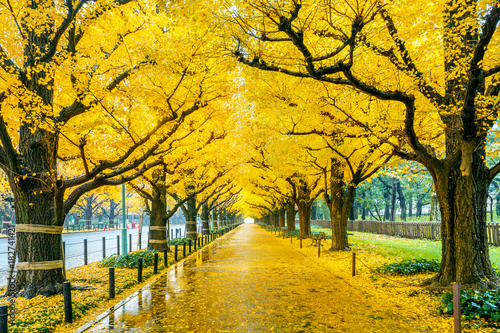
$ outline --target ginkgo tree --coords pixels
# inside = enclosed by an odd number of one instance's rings
[[[354,90],[361,95],[390,104],[394,112],[386,122],[402,120],[404,125],[405,145],[394,150],[401,157],[422,163],[432,175],[440,205],[443,247],[440,272],[429,282],[435,285],[446,285],[456,282],[483,287],[496,285],[499,281],[491,265],[486,234],[486,198],[489,184],[500,171],[500,164],[497,159],[491,164],[486,164],[487,135],[497,121],[499,84],[498,34],[497,29],[500,18],[500,7],[497,1],[444,0],[435,2],[407,1],[388,2],[375,0],[353,1],[255,1],[251,0],[232,5],[230,19],[235,23],[233,33],[236,42],[232,51],[241,63],[280,75],[314,79],[331,86]]]
[[[205,54],[209,45],[210,19],[205,25],[191,8],[192,2],[171,4],[159,11],[156,1],[131,1],[125,0],[45,2],[31,1],[2,2],[0,6],[0,23],[4,29],[0,41],[0,166],[7,176],[13,193],[16,216],[18,267],[16,290],[28,298],[39,294],[48,295],[58,292],[65,278],[62,262],[61,231],[65,216],[83,194],[100,186],[120,184],[138,177],[150,168],[161,164],[162,145],[179,127],[187,117],[225,93],[219,82],[224,82],[224,69],[219,72],[214,67],[224,65]],[[197,30],[184,30],[191,23],[197,24]],[[68,167],[63,170],[58,169],[64,164]]]

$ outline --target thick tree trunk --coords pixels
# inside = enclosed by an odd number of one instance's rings
[[[440,272],[430,281],[437,285],[448,285],[454,282],[459,282],[465,285],[473,285],[480,288],[493,286],[491,282],[498,283],[499,281],[492,268],[489,256],[486,223],[486,200],[489,183],[486,177],[485,167],[479,154],[474,153],[474,160],[472,166],[472,173],[468,176],[462,176],[457,165],[449,173],[443,170],[438,177],[434,177],[437,195],[440,203],[442,236],[442,258]]]
[[[186,201],[186,206],[187,206],[183,211],[186,221],[186,237],[192,239],[197,239],[198,234],[197,229],[197,224],[196,219],[197,215],[196,204],[196,196],[195,196]]]
[[[279,226],[281,230],[283,230],[285,226],[285,214],[286,210],[282,209],[280,209],[279,212]]]
[[[336,200],[332,200],[329,208],[332,222],[332,240],[331,251],[341,251],[348,250],[349,248],[347,236],[347,224],[352,204],[354,200],[355,190],[354,186],[349,186],[344,194],[342,183],[338,181],[338,186],[332,189],[332,198],[337,198]]]
[[[213,229],[215,230],[219,228],[218,220],[217,207],[214,207],[212,210],[212,217]]]
[[[310,215],[311,204],[305,201],[299,201],[298,205],[297,203],[298,209],[299,218],[300,236],[302,238],[310,238],[311,234],[311,230]]]
[[[110,199],[110,203],[109,210],[110,210],[109,215],[109,224],[110,228],[114,229],[115,227],[115,223],[114,225],[115,219],[115,209],[117,205],[114,200],[115,199]]]
[[[291,201],[287,203],[286,221],[287,225],[287,231],[294,231],[295,229],[295,205],[293,201]]]
[[[210,234],[209,217],[209,211],[208,204],[203,204],[202,207],[201,217],[202,225],[202,234],[204,235],[208,235]]]
[[[39,129],[33,133],[28,125],[24,125],[21,129],[20,149],[22,154],[25,168],[30,171],[29,176],[24,179],[15,175],[9,175],[9,181],[14,197],[14,202],[16,214],[16,224],[31,224],[57,226],[63,226],[65,215],[63,209],[63,193],[56,185],[55,179],[57,179],[56,163],[57,139],[56,134]],[[32,263],[63,260],[61,234],[17,232],[17,251],[19,263],[25,262]],[[58,292],[62,289],[62,284],[65,280],[64,268],[47,269],[18,270],[16,282],[16,292],[22,291],[21,295],[28,298],[32,298],[38,294],[48,296]]]
[[[160,185],[156,186],[152,186],[152,199],[151,204],[150,227],[150,235],[148,243],[148,249],[162,252],[166,249],[168,250],[166,223],[167,210],[166,207],[166,191],[164,187]],[[165,182],[166,178],[166,173],[161,171],[159,181]]]

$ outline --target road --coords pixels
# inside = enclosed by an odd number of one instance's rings
[[[116,306],[108,313],[103,314],[102,319],[89,329],[93,332],[292,332],[419,332],[419,330],[391,312],[391,304],[378,303],[365,293],[341,278],[329,272],[302,253],[290,248],[286,243],[253,224],[243,224],[230,234],[218,239],[214,243],[169,269],[164,276],[132,297],[123,306]]]
[[[88,247],[88,263],[103,259],[102,242],[102,238],[105,237],[105,242],[106,248],[105,252],[106,256],[116,254],[117,250],[117,234],[121,239],[122,230],[100,231],[95,232],[88,232],[62,233],[62,239],[65,244],[66,262],[66,269],[80,266],[84,264],[84,239],[87,239]],[[8,258],[8,238],[2,237],[0,240],[0,286],[6,285],[8,274],[9,265]],[[129,229],[127,232],[127,243],[129,240],[132,234],[132,250],[137,250],[138,234],[138,229]],[[141,248],[147,247],[149,227],[144,227],[141,238]],[[184,236],[185,225],[171,225],[171,229],[174,230],[174,239],[176,230],[178,230],[178,235]]]

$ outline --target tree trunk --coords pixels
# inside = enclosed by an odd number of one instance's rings
[[[287,203],[286,219],[287,227],[287,231],[294,231],[295,229],[295,205],[293,201],[291,201]]]
[[[298,205],[297,203],[298,209],[299,219],[300,233],[300,237],[304,239],[306,238],[310,238],[311,234],[310,212],[311,208],[311,204],[305,201],[299,201]]]
[[[413,197],[412,193],[409,193],[408,202],[408,216],[411,217],[413,216],[413,211],[412,206],[413,208]]]
[[[163,170],[160,175],[156,186],[152,186],[152,194],[150,222],[150,228],[148,246],[148,250],[154,250],[161,252],[168,248],[166,222],[167,218],[166,197],[167,194],[165,188],[160,184],[158,182],[164,183],[166,179],[166,174]]]
[[[406,221],[406,200],[403,192],[401,187],[401,183],[398,179],[397,181],[397,186],[398,200],[400,204],[401,218],[402,221]]]
[[[391,195],[387,186],[384,186],[384,196],[385,202],[384,217],[384,221],[390,220],[390,207],[391,199],[390,201]]]
[[[486,177],[486,168],[483,161],[484,150],[477,147],[473,154],[471,165],[471,173],[467,176],[462,176],[458,164],[449,169],[434,170],[433,178],[436,188],[436,193],[440,203],[442,239],[442,258],[440,272],[430,281],[435,285],[447,285],[456,282],[481,288],[494,286],[493,282],[498,283],[499,281],[492,268],[489,256],[486,223],[486,200],[490,181]]]
[[[55,154],[58,140],[55,133],[50,133],[38,128],[33,134],[28,125],[22,125],[21,130],[21,143],[20,148],[25,169],[30,170],[29,176],[24,179],[15,175],[10,175],[9,182],[14,198],[14,203],[16,214],[16,224],[28,224],[62,226],[65,216],[63,209],[63,193],[54,181],[57,177]],[[62,239],[61,234],[55,234],[24,232],[17,232],[17,251],[19,263],[26,262],[32,263],[63,260],[62,249]],[[20,295],[30,299],[38,294],[49,296],[60,291],[65,280],[65,273],[63,268],[47,269],[18,270],[16,282],[16,292],[22,291]]]
[[[430,203],[430,213],[429,220],[432,221],[437,221],[439,220],[438,215],[438,199],[437,195],[435,191],[432,191]]]
[[[286,210],[282,209],[280,209],[279,212],[279,226],[282,231],[285,226],[285,214]]]
[[[416,216],[417,218],[421,216],[422,214],[422,202],[420,199],[418,202],[417,200],[416,209]]]
[[[217,207],[214,207],[212,210],[212,217],[213,229],[216,230],[219,228],[218,221]]]
[[[209,212],[208,203],[207,205],[206,203],[202,205],[201,217],[202,227],[202,235],[208,235],[210,234],[209,217]]]
[[[114,229],[115,227],[114,223],[115,219],[115,209],[117,205],[114,200],[115,199],[110,199],[110,203],[109,210],[110,210],[109,215],[109,224],[110,228]]]
[[[196,196],[191,197],[188,201],[187,199],[186,206],[187,206],[183,211],[185,216],[186,222],[186,237],[193,240],[197,239],[198,234],[197,229],[197,225],[196,220],[197,216],[196,203]]]
[[[313,221],[317,220],[317,204],[318,203],[314,202],[313,203],[311,206],[311,220]]]
[[[389,220],[391,221],[395,221],[396,219],[396,204],[397,184],[397,180],[394,176],[391,180],[391,186],[392,184],[391,191],[391,201],[390,216]]]

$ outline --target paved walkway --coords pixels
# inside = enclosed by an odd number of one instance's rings
[[[372,305],[367,295],[357,290],[346,281],[324,270],[317,264],[256,225],[244,224],[209,247],[172,269],[159,281],[117,310],[91,330],[97,332],[308,332],[418,332],[414,328],[388,311],[389,304]]]

